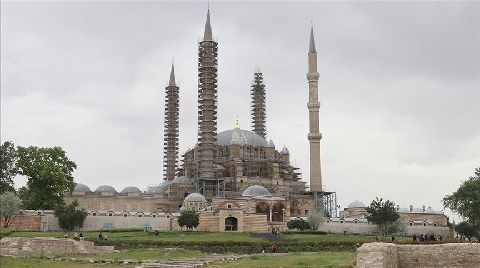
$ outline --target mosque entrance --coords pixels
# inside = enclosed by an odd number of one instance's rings
[[[272,215],[273,218],[272,221],[277,222],[283,222],[284,220],[285,212],[285,208],[283,204],[281,203],[277,203],[273,205],[272,212],[273,212]]]
[[[227,217],[225,220],[225,231],[237,231],[238,229],[238,219],[234,217]]]

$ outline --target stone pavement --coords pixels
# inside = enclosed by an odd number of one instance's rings
[[[216,255],[212,256],[200,257],[186,260],[166,261],[146,261],[140,265],[135,267],[140,268],[192,268],[197,267],[214,262],[218,261],[237,260],[246,257],[250,255]]]

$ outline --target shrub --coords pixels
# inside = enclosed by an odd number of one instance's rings
[[[11,230],[5,229],[0,229],[0,239],[4,237],[9,236],[12,232]]]
[[[287,223],[287,227],[290,229],[295,229],[303,231],[304,230],[310,229],[310,224],[306,221],[302,219],[296,219],[292,220]]]

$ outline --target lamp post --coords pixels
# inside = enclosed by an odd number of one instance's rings
[[[282,216],[283,222],[283,226],[285,229],[285,208],[282,208],[283,218]]]

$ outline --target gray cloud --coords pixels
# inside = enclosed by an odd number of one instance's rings
[[[308,180],[307,103],[307,83],[305,75],[307,66],[308,27],[311,17],[315,22],[316,42],[319,55],[322,144],[322,163],[324,182],[328,189],[337,191],[340,205],[346,206],[354,197],[366,202],[378,195],[391,199],[403,206],[427,204],[440,209],[440,199],[455,189],[461,180],[471,175],[480,162],[479,19],[479,3],[435,2],[408,3],[382,2],[215,2],[212,6],[213,33],[219,43],[219,130],[230,129],[238,115],[242,128],[249,127],[249,88],[255,68],[263,70],[267,89],[267,129],[277,146],[287,145],[294,159]],[[76,179],[93,187],[107,183],[119,188],[132,184],[142,187],[159,182],[162,176],[163,118],[163,89],[168,78],[170,59],[174,57],[181,95],[180,144],[181,152],[196,143],[197,40],[202,34],[206,10],[203,2],[2,2],[1,35],[2,138],[23,145],[62,146],[77,163]]]

